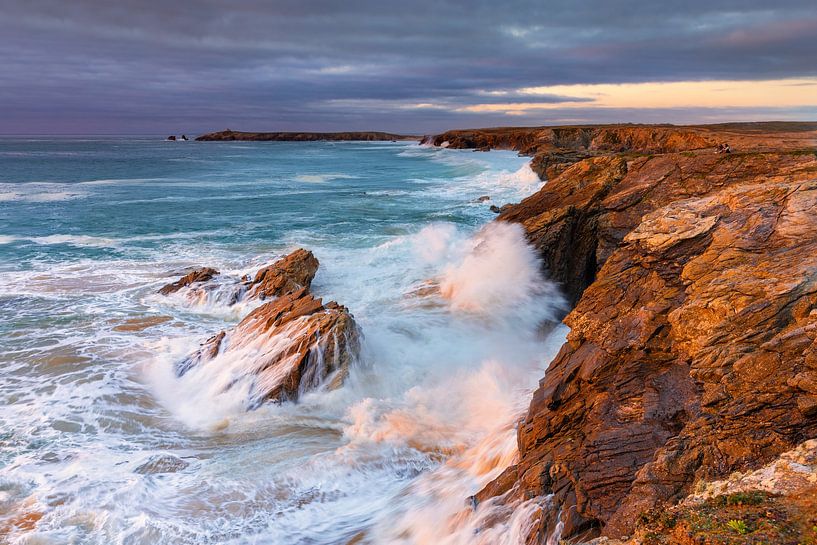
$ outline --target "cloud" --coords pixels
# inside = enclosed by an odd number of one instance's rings
[[[817,7],[812,0],[796,1],[634,1],[469,2],[448,0],[405,2],[319,0],[315,2],[238,0],[227,3],[214,0],[131,0],[105,1],[5,0],[0,26],[0,110],[0,132],[198,132],[226,127],[277,130],[383,129],[410,132],[431,132],[455,126],[500,124],[514,122],[546,123],[555,118],[641,120],[663,114],[670,120],[694,121],[732,119],[734,115],[796,116],[817,117],[813,103],[796,98],[812,92],[811,82],[817,75]],[[729,85],[732,94],[716,90]]]
[[[519,88],[516,95],[538,99],[534,102],[507,102],[474,104],[461,107],[457,111],[473,113],[500,112],[510,115],[520,115],[538,110],[550,110],[572,107],[619,109],[724,108],[761,109],[773,106],[777,108],[814,108],[817,112],[817,78],[802,79],[723,81],[719,80],[668,82],[651,82],[616,84],[579,84]]]

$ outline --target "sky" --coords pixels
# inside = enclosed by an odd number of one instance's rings
[[[419,1],[105,0],[0,0],[0,134],[197,134],[227,128],[252,131],[321,131],[380,130],[409,134],[428,134],[454,128],[628,122],[708,123],[741,120],[817,120],[817,0],[701,0]]]

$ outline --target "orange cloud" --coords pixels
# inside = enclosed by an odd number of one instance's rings
[[[794,107],[817,106],[817,78],[792,78],[772,80],[730,80],[628,83],[620,84],[585,84],[527,87],[516,90],[518,95],[530,97],[531,101],[477,104],[461,107],[457,111],[477,113],[494,112],[510,115],[520,115],[537,110],[554,110],[567,107],[582,108],[725,108]],[[565,96],[564,101],[536,102],[535,96]]]

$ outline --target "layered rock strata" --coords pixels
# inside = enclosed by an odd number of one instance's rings
[[[531,167],[542,179],[554,179],[565,167],[585,158],[614,153],[629,153],[648,154],[711,151],[720,143],[729,143],[733,149],[743,151],[773,151],[801,149],[812,145],[817,136],[817,123],[798,123],[769,122],[765,123],[736,123],[717,125],[689,126],[623,124],[619,125],[530,127],[453,130],[437,135],[424,137],[421,143],[452,148],[483,150],[496,149],[517,151],[521,155],[532,156]]]
[[[529,410],[518,429],[519,461],[476,496],[477,504],[498,495],[507,502],[532,501],[541,505],[527,541],[540,544],[559,532],[563,539],[629,535],[641,513],[682,500],[697,484],[759,467],[806,440],[817,437],[817,171],[817,134],[807,127],[777,127],[778,133],[729,128],[608,127],[497,136],[495,142],[547,158],[554,141],[589,155],[555,169],[542,191],[503,211],[498,220],[519,222],[541,255],[550,276],[561,283],[574,308],[565,320],[572,333],[535,391]],[[735,152],[721,155],[703,145],[728,140]],[[434,142],[462,145],[449,134],[435,137]]]

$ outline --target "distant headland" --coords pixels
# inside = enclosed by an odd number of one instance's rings
[[[227,130],[205,134],[196,138],[197,141],[387,141],[410,140],[419,140],[419,136],[404,135],[373,131],[353,132],[251,132],[234,131],[227,129]]]

